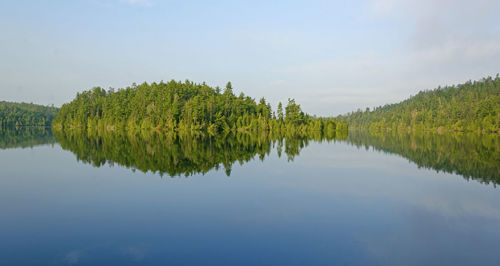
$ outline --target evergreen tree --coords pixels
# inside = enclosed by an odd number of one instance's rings
[[[338,129],[347,130],[347,125],[337,124],[334,119],[312,117],[305,114],[294,99],[290,99],[286,109],[286,117],[284,117],[282,104],[278,105],[278,118],[272,116],[273,112],[269,103],[262,97],[257,104],[253,98],[246,96],[242,93],[237,97],[233,94],[233,87],[229,81],[223,94],[217,89],[213,89],[204,83],[198,84],[189,81],[181,82],[173,81],[168,82],[135,84],[129,87],[122,89],[106,91],[98,87],[77,94],[76,98],[71,102],[62,106],[54,120],[53,127],[57,129],[81,129],[93,131],[114,130],[124,130],[134,132],[145,130],[154,130],[174,132],[180,134],[207,134],[215,135],[226,134],[231,131],[236,132],[261,132],[304,136],[311,135],[316,131],[321,135],[331,134]]]
[[[375,131],[419,131],[426,130],[442,132],[447,131],[490,132],[500,132],[500,79],[498,75],[494,78],[488,77],[475,82],[470,81],[456,86],[442,87],[428,91],[422,91],[406,100],[399,103],[376,107],[372,110],[363,111],[359,110],[337,118],[348,123],[353,128],[363,128]]]

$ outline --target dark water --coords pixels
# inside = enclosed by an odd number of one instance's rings
[[[322,140],[291,138],[282,141],[268,136],[228,136],[223,139],[195,139],[153,134],[144,136],[68,134],[53,134],[49,131],[32,129],[0,132],[0,265],[316,265],[498,265],[500,258],[500,193],[498,187],[500,160],[500,141],[498,136],[460,135],[393,135],[381,136],[352,132],[348,135]]]

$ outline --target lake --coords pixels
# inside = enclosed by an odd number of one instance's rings
[[[0,130],[0,265],[337,265],[498,265],[500,258],[500,191],[496,186],[500,180],[500,139],[499,135],[375,134],[355,132],[326,139],[278,138],[263,136],[240,135],[223,138],[190,138],[153,133],[143,136],[120,134],[89,135],[84,133],[55,133],[42,129]]]

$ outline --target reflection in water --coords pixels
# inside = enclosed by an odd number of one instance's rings
[[[496,189],[449,176],[416,169],[396,156],[388,156],[380,152],[365,152],[363,147],[399,154],[421,165],[498,182],[498,137],[469,135],[396,135],[374,136],[351,132],[347,143],[316,144],[312,142],[330,138],[319,137],[301,138],[241,134],[215,138],[172,136],[149,132],[139,136],[123,134],[90,135],[74,132],[53,132],[66,151],[58,147],[41,147],[31,150],[0,150],[0,257],[3,265],[69,264],[102,265],[113,263],[119,265],[196,265],[200,264],[257,265],[264,261],[273,265],[315,264],[346,265],[498,265],[500,242],[500,195]],[[232,164],[256,158],[267,159],[266,163],[249,163],[234,173],[235,178],[224,180],[224,171],[210,171],[208,178],[194,178],[190,180],[139,178],[142,174],[120,169],[83,167],[75,161],[73,152],[79,160],[99,166],[111,162],[137,169],[175,175],[203,173],[220,165],[230,171]],[[23,134],[2,134],[13,143],[22,143]],[[286,164],[286,157],[300,162]],[[277,160],[277,150],[282,152],[283,159]],[[379,169],[388,164],[395,169]]]
[[[232,165],[236,162],[242,164],[251,160],[257,155],[261,161],[275,148],[280,157],[284,154],[291,162],[310,141],[326,141],[341,140],[356,146],[374,149],[404,157],[422,167],[461,175],[467,180],[472,179],[487,184],[491,183],[495,185],[500,183],[500,136],[495,134],[446,134],[426,133],[404,134],[377,134],[359,131],[350,131],[348,136],[339,132],[326,136],[319,134],[307,137],[287,136],[278,136],[266,134],[250,134],[246,133],[230,134],[223,137],[198,137],[165,134],[154,132],[141,132],[141,134],[130,134],[117,132],[97,133],[90,134],[85,131],[55,131],[53,136],[50,128],[31,127],[27,128],[4,128],[0,130],[0,149],[33,147],[38,145],[60,143],[63,149],[69,150],[75,154],[80,161],[99,167],[107,163],[114,163],[144,172],[150,171],[173,176],[183,175],[187,176],[199,173],[205,174],[212,169],[224,167],[226,174],[230,175]]]
[[[50,128],[40,127],[7,127],[1,128],[0,126],[0,149],[19,148],[24,148],[31,147],[48,144],[53,144],[56,142],[51,132]]]
[[[462,175],[467,180],[472,179],[487,184],[492,183],[495,185],[500,183],[500,136],[496,134],[465,134],[461,133],[445,134],[440,134],[424,132],[412,134],[402,134],[394,133],[380,134],[357,131],[350,131],[347,142],[358,147],[372,147],[376,150],[399,155],[415,163],[420,167],[429,168],[440,171]]]
[[[178,135],[170,135],[152,131],[139,134],[128,134],[124,132],[110,132],[95,134],[90,134],[85,131],[55,131],[54,134],[63,149],[69,150],[76,154],[78,160],[99,167],[107,163],[112,164],[116,163],[120,165],[146,172],[150,171],[173,176],[183,175],[187,176],[200,173],[204,174],[213,169],[218,169],[223,166],[227,175],[230,176],[232,165],[236,162],[242,164],[251,160],[257,155],[262,161],[270,152],[275,147],[280,158],[283,152],[290,162],[299,154],[300,150],[308,145],[309,141],[330,141],[343,136],[332,134],[328,136],[316,135],[308,137],[283,137],[266,134],[250,134],[246,133],[230,134],[223,137],[198,137]]]

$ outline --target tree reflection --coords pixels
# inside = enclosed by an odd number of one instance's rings
[[[50,128],[42,127],[4,127],[0,129],[0,149],[21,148],[31,148],[35,146],[43,145],[48,144],[53,144],[56,142],[53,136]]]
[[[397,154],[415,163],[421,167],[457,174],[462,176],[467,180],[472,179],[487,184],[492,183],[495,185],[500,183],[500,135],[496,134],[478,134],[466,133],[440,134],[425,132],[419,132],[410,134],[392,133],[381,133],[357,131],[350,131],[347,142],[358,147],[372,148],[386,153]]]
[[[125,131],[101,132],[70,130],[52,132],[49,128],[37,127],[21,127],[19,128],[1,128],[0,133],[0,149],[23,148],[59,142],[63,149],[72,151],[80,161],[99,167],[107,163],[111,165],[116,164],[144,172],[150,171],[164,175],[174,176],[203,174],[213,169],[223,168],[228,176],[231,174],[232,165],[237,162],[243,164],[255,158],[263,161],[274,149],[279,157],[285,156],[288,161],[293,161],[303,148],[307,147],[311,141],[317,142],[337,140],[342,140],[359,148],[372,149],[401,156],[415,163],[420,167],[458,174],[468,180],[472,179],[487,184],[500,184],[500,134],[466,134],[462,133],[446,134],[427,133],[423,132],[409,134],[364,132],[351,130],[349,133],[333,132],[327,135],[319,133],[302,136],[259,133],[231,133],[224,136],[195,136],[163,133],[155,131],[143,131],[132,134]]]
[[[60,130],[53,133],[63,149],[72,151],[80,161],[91,164],[96,167],[116,163],[125,167],[144,172],[150,171],[161,175],[178,176],[189,176],[195,174],[204,174],[211,170],[223,167],[227,175],[231,174],[232,165],[236,162],[243,164],[257,156],[260,160],[264,160],[275,147],[280,158],[284,152],[290,162],[299,154],[300,150],[308,145],[309,141],[329,141],[339,138],[346,138],[346,134],[335,133],[326,135],[320,134],[313,134],[307,137],[295,136],[284,136],[262,133],[258,134],[242,133],[230,133],[224,136],[194,136],[178,134],[167,134],[156,131],[143,131],[139,133],[132,133],[124,131],[102,132],[97,132],[73,130]]]

